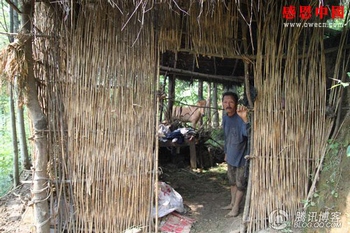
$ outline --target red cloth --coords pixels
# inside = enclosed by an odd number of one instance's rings
[[[173,212],[168,215],[166,220],[164,224],[162,225],[160,229],[162,233],[189,233],[192,225],[195,221],[194,219],[178,214],[180,213]]]

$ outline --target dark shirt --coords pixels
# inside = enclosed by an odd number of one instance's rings
[[[247,139],[249,123],[245,123],[236,113],[231,118],[225,114],[223,117],[223,127],[225,135],[225,145],[224,149],[226,156],[226,162],[230,165],[236,167],[240,167],[245,166],[246,162],[245,156],[247,151]]]

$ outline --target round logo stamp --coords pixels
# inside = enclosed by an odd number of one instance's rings
[[[273,210],[269,215],[269,221],[270,227],[277,230],[281,230],[286,228],[287,227],[287,223],[289,219],[287,212],[286,212],[283,210]]]

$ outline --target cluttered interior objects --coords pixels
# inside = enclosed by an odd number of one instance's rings
[[[224,162],[224,157],[223,146],[213,138],[211,130],[206,130],[202,128],[198,130],[194,129],[191,127],[184,127],[178,122],[171,124],[159,124],[158,136],[159,144],[159,167],[170,166],[180,168],[188,168],[194,171],[202,171],[203,169],[207,169],[216,165],[216,164]]]
[[[198,225],[202,217],[214,215],[211,213],[204,213],[203,203],[212,200],[212,198],[217,199],[216,195],[222,191],[220,198],[224,198],[227,190],[226,164],[224,160],[224,132],[220,126],[222,111],[218,105],[221,102],[216,98],[211,98],[203,99],[203,95],[197,95],[197,84],[179,80],[175,83],[171,83],[171,80],[164,77],[164,83],[163,91],[159,91],[157,95],[159,99],[159,119],[157,135],[158,155],[158,167],[159,171],[158,184],[158,214],[160,230],[163,232],[188,232],[192,225]],[[170,90],[166,91],[166,87],[171,86],[177,86],[176,90]],[[193,94],[189,96],[184,89]],[[216,97],[221,94],[214,92]],[[220,86],[220,91],[223,91],[223,86]],[[181,222],[181,224],[176,224],[176,222]]]
[[[195,129],[176,120],[172,124],[163,123],[159,125],[158,137],[159,149],[158,209],[159,229],[162,232],[179,232],[186,233],[192,231],[208,214],[212,216],[212,213],[205,213],[198,200],[205,202],[209,199],[216,199],[215,195],[209,192],[217,192],[220,190],[225,190],[223,193],[228,193],[225,189],[227,185],[223,148],[220,142],[220,136],[221,129],[205,129],[203,128]],[[211,169],[218,169],[214,171]]]

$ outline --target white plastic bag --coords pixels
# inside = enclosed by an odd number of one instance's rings
[[[184,212],[183,200],[181,195],[177,192],[169,185],[164,182],[158,182],[158,189],[159,187],[158,194],[158,217],[162,217],[176,210],[176,211],[181,213]],[[155,217],[155,210],[153,216]]]

